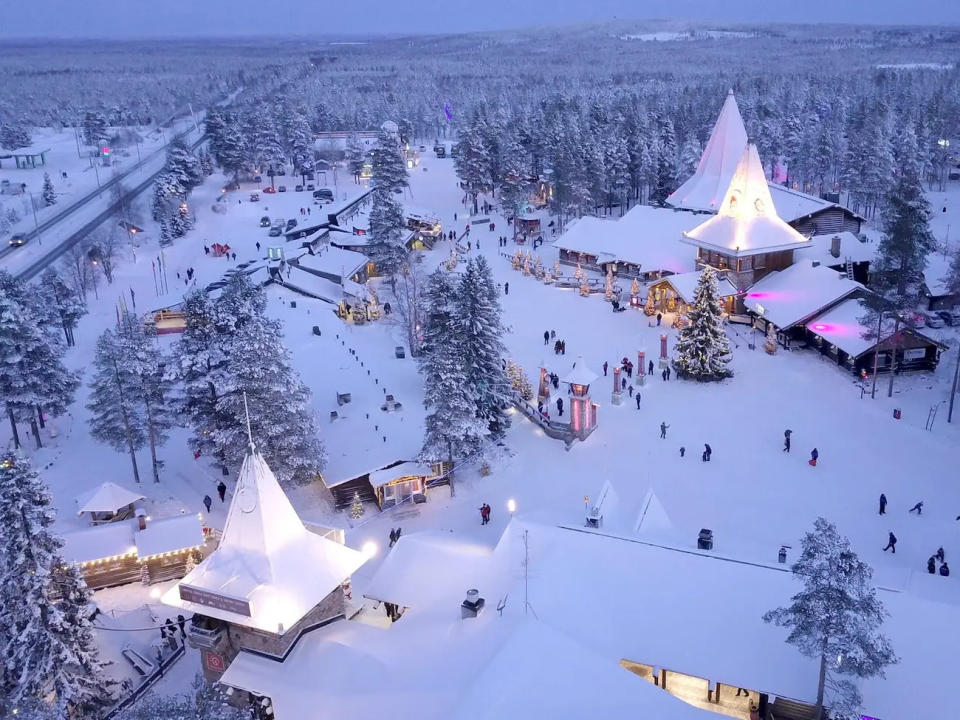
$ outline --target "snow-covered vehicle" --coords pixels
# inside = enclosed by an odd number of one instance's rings
[[[260,201],[260,197],[259,193],[255,192],[251,193],[249,197],[250,202],[258,202]]]

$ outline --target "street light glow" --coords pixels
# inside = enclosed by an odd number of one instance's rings
[[[515,500],[511,498],[507,502],[507,508],[511,515],[515,513],[516,509],[516,504]]]
[[[371,558],[377,554],[378,548],[377,544],[373,541],[368,541],[363,544],[361,551],[368,559]]]

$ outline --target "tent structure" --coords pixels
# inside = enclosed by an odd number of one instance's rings
[[[90,512],[93,520],[122,519],[118,516],[128,517],[132,515],[133,506],[137,501],[145,499],[144,495],[127,489],[112,482],[107,481],[79,495],[75,498],[78,508],[76,513],[81,514]],[[125,512],[129,509],[130,513]]]
[[[712,131],[695,173],[667,198],[666,202],[674,207],[692,210],[714,212],[718,209],[748,140],[743,121],[732,89],[728,93],[718,118]]]

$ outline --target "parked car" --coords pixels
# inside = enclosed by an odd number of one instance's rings
[[[254,176],[253,181],[259,184],[262,182],[262,176],[258,174]]]
[[[272,186],[268,186],[263,189],[263,192],[267,194],[272,194],[276,193],[276,189]]]
[[[960,324],[960,310],[942,310],[936,311],[936,315],[940,317],[946,324],[946,325],[953,326]]]
[[[277,188],[277,192],[286,192],[287,190],[287,186],[285,185],[278,185]]]
[[[269,216],[265,216],[267,215],[261,217],[260,222],[260,227],[270,227],[271,223]]]
[[[255,192],[251,193],[249,197],[250,202],[258,202],[260,201],[260,197],[259,193]]]
[[[10,237],[9,241],[9,246],[14,247],[19,247],[24,245],[27,241],[27,236],[23,233],[15,233]]]
[[[297,184],[295,187],[295,192],[301,192],[304,190],[304,186],[300,184]]]
[[[420,145],[419,148],[419,152],[422,152],[420,153],[426,152],[426,148],[427,149],[425,145]]]
[[[313,191],[315,190],[315,186],[314,183],[308,183],[306,187],[307,190],[312,192]]]
[[[332,201],[334,197],[333,191],[327,188],[321,188],[313,191],[313,197],[319,199],[326,199]]]
[[[930,313],[924,313],[923,316],[927,327],[934,328],[940,328],[944,327],[944,321],[938,314]]]
[[[286,230],[288,231],[298,225],[298,221],[296,219],[292,218],[287,221],[286,226]]]
[[[281,166],[281,167],[277,168],[275,174],[279,176],[285,176],[286,172],[285,167]]]
[[[283,232],[283,228],[278,226],[273,226],[270,230],[268,234],[271,237],[275,237],[280,236]]]

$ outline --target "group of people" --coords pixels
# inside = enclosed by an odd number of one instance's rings
[[[300,210],[300,214],[303,216],[307,216],[311,215],[311,208],[309,207],[303,208],[305,207],[302,207],[298,210]]]
[[[223,481],[221,481],[217,484],[216,488],[218,496],[221,502],[225,502],[225,496],[227,487]],[[212,503],[213,502],[209,495],[205,495],[202,501],[208,513],[211,511]]]
[[[554,350],[555,354],[565,355],[565,340],[557,339],[554,344]]]
[[[389,535],[390,542],[388,547],[393,547],[399,539],[401,535],[401,528],[397,527],[396,529],[391,528]]]
[[[490,522],[491,508],[489,504],[485,503],[479,508],[481,516],[481,524],[484,525],[488,524]]]
[[[930,557],[927,562],[927,570],[929,574],[938,574],[945,577],[950,575],[949,567],[945,560],[945,552],[943,547],[939,547],[935,554]],[[891,530],[888,534],[888,543],[883,549],[884,552],[891,550],[895,555],[897,539],[894,533]],[[879,497],[879,515],[885,515],[888,502],[885,493],[881,493]],[[922,500],[914,504],[908,511],[909,514],[915,512],[921,516],[924,503]],[[939,569],[936,567],[939,562]]]
[[[507,247],[508,241],[507,237],[505,236],[498,236],[498,246],[501,247]]]

